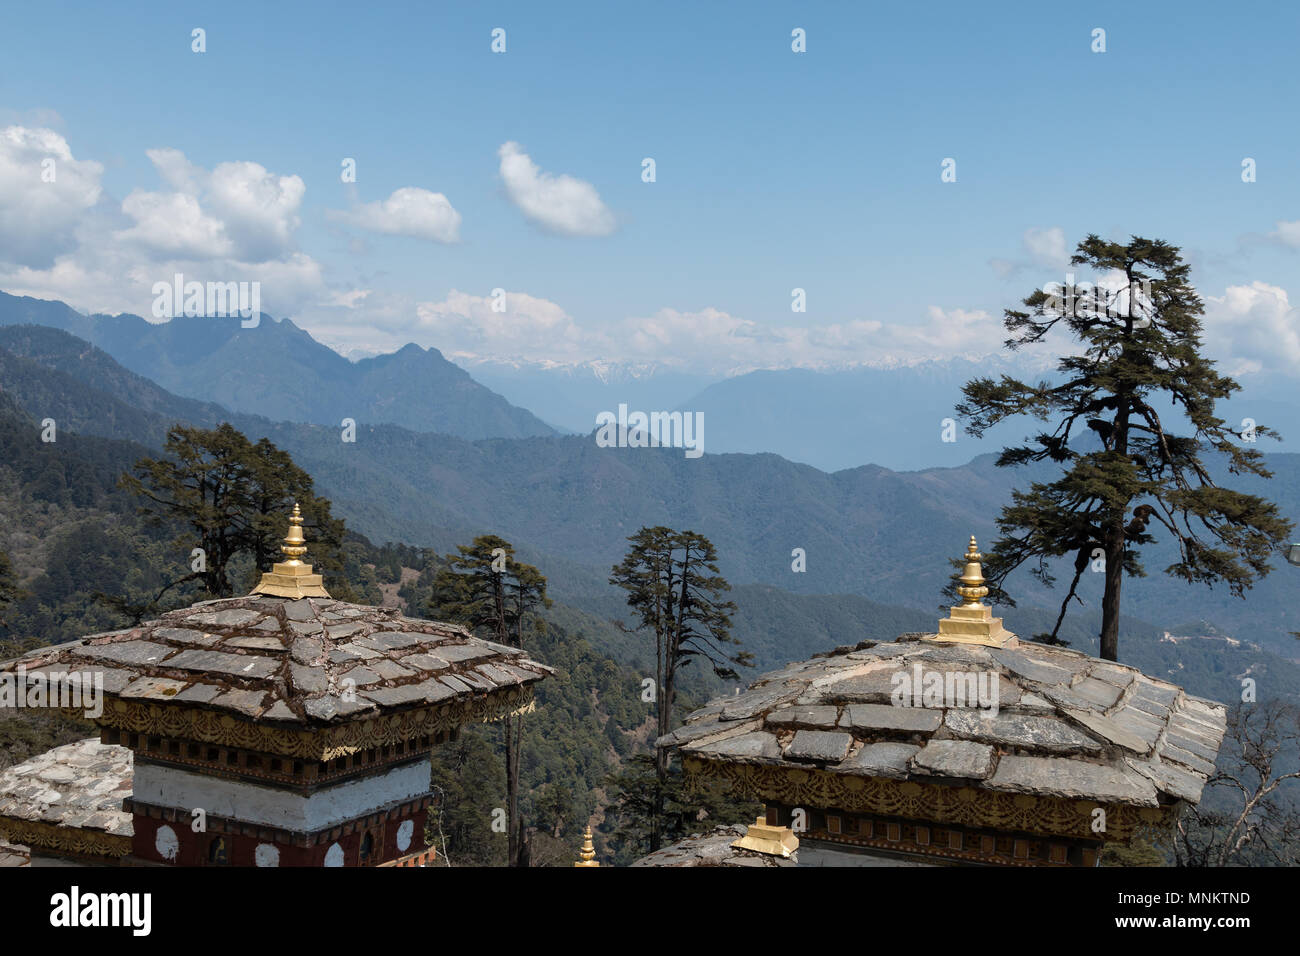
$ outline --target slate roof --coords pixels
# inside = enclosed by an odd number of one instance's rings
[[[694,834],[686,839],[634,861],[631,867],[710,867],[717,866],[740,867],[792,867],[797,865],[797,852],[788,859],[751,850],[734,848],[731,844],[746,834],[747,828],[743,825],[721,825],[704,834]]]
[[[122,810],[122,800],[131,795],[132,773],[132,752],[123,746],[101,744],[98,738],[90,738],[52,749],[0,773],[0,818],[43,823],[128,837],[133,834],[132,815]]]
[[[398,609],[358,605],[326,598],[290,599],[252,595],[199,603],[129,629],[90,636],[78,641],[41,648],[0,665],[0,671],[13,671],[21,664],[29,674],[46,670],[101,672],[106,697],[210,709],[246,719],[304,729],[345,723],[418,706],[489,695],[537,682],[552,671],[527,657],[522,651],[473,637],[461,626],[405,617]]]
[[[1198,801],[1224,736],[1227,716],[1223,704],[1190,696],[1173,684],[1147,677],[1136,669],[1066,649],[1023,641],[1004,648],[938,643],[921,634],[907,634],[890,643],[862,642],[763,676],[738,696],[719,699],[689,716],[683,726],[657,743],[714,761],[825,769],[840,774],[965,784],[993,790],[1147,807]],[[913,674],[918,661],[924,671],[973,672],[998,681],[997,716],[983,716],[979,709],[893,706],[894,675],[901,670]]]

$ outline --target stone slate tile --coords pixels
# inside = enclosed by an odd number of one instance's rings
[[[1217,728],[1222,732],[1226,727],[1226,708],[1219,703],[1185,695],[1181,709],[1185,711],[1192,717]]]
[[[1071,686],[1069,690],[1075,694],[1105,709],[1112,707],[1119,699],[1121,692],[1120,688],[1104,681],[1089,677]]]
[[[859,656],[878,658],[890,658],[900,656],[916,650],[915,646],[895,643],[881,643],[848,656],[855,658]]]
[[[769,726],[827,728],[834,727],[839,713],[838,708],[831,706],[813,706],[811,707],[787,707],[772,711],[766,718],[766,722]]]
[[[1132,758],[1125,758],[1128,765],[1135,771],[1150,779],[1159,789],[1177,799],[1198,803],[1207,778],[1190,770],[1162,761],[1136,760]]]
[[[300,721],[300,719],[283,701],[277,700],[267,712],[260,718],[264,720],[289,721]]]
[[[993,663],[993,658],[988,648],[975,645],[952,644],[930,646],[918,655],[916,651],[916,645],[911,645],[911,652],[917,659],[939,663],[950,663],[986,667]],[[909,663],[913,658],[909,657]]]
[[[300,664],[309,664],[321,657],[324,653],[324,645],[322,640],[310,638],[296,638],[291,645],[291,655],[294,661]]]
[[[383,680],[398,680],[414,676],[415,671],[394,661],[383,659],[379,659],[368,662],[367,666]]]
[[[1045,687],[1041,694],[1061,708],[1071,708],[1081,710],[1090,710],[1100,712],[1106,709],[1095,700],[1075,693],[1071,690],[1059,687]]]
[[[944,723],[955,737],[1006,747],[1013,747],[1058,754],[1100,753],[1103,749],[1100,743],[1061,720],[1048,717],[1000,713],[995,716],[983,711],[950,709],[945,715]]]
[[[1024,693],[1016,706],[1021,709],[1027,710],[1031,712],[1052,713],[1056,712],[1055,706],[1050,702],[1044,698],[1036,694],[1030,693]]]
[[[496,689],[496,685],[491,681],[481,676],[472,670],[466,670],[457,673],[456,676],[462,681],[472,686],[477,691],[490,691]]]
[[[993,748],[987,745],[964,740],[939,740],[931,739],[912,757],[911,766],[913,771],[926,774],[974,779],[985,779],[993,770]]]
[[[122,642],[92,645],[76,648],[71,652],[81,657],[110,660],[120,663],[158,666],[175,650],[165,645],[142,640],[131,640]]]
[[[1134,694],[1127,701],[1126,707],[1139,711],[1157,720],[1163,720],[1170,712],[1168,707],[1148,698],[1144,698]]]
[[[357,687],[363,687],[380,682],[381,678],[379,674],[364,665],[358,665],[340,674],[339,679],[341,683],[350,680]]]
[[[317,720],[328,721],[337,718],[345,718],[359,713],[377,710],[375,703],[367,698],[366,692],[358,692],[355,700],[351,701],[344,700],[340,694],[326,694],[320,697],[308,699],[304,704],[307,715]]]
[[[931,733],[939,727],[943,720],[943,710],[919,707],[902,707],[878,704],[851,704],[846,707],[840,722],[841,727],[850,728],[859,734],[876,730],[899,731],[914,733]]]
[[[844,760],[834,768],[836,772],[877,777],[902,778],[907,777],[909,761],[919,751],[920,747],[912,744],[892,742],[867,743],[856,753]]]
[[[728,736],[735,736],[761,729],[762,721],[758,719],[739,722],[724,722],[715,718],[711,720],[704,720],[687,724],[673,731],[656,741],[656,746],[679,746],[707,738],[723,739]]]
[[[796,692],[783,686],[773,690],[745,693],[729,701],[723,708],[720,715],[722,720],[745,720],[754,717],[791,700]]]
[[[484,663],[475,668],[476,674],[491,681],[498,686],[510,686],[520,683],[519,677],[492,663]]]
[[[269,616],[250,629],[250,630],[270,632],[280,632],[282,629],[279,620],[273,616]]]
[[[206,704],[214,700],[221,693],[222,688],[216,684],[195,683],[179,693],[173,699],[180,702]]]
[[[822,689],[822,697],[826,702],[841,703],[875,703],[886,704],[890,702],[896,685],[893,679],[894,674],[908,671],[901,664],[898,666],[874,670],[870,672],[833,682]]]
[[[459,694],[471,693],[474,689],[471,685],[459,679],[455,675],[442,675],[438,679],[451,689],[454,693]]]
[[[427,647],[426,652],[448,663],[455,663],[495,656],[497,652],[485,647],[468,644],[461,644],[441,643]]]
[[[1111,743],[1143,755],[1151,750],[1151,745],[1144,736],[1126,729],[1114,720],[1096,712],[1072,708],[1064,708],[1064,712],[1072,719],[1081,724],[1094,734]]]
[[[262,636],[247,636],[231,639],[225,642],[226,646],[246,649],[281,651],[285,648],[278,637]]]
[[[1218,747],[1207,743],[1189,734],[1178,732],[1175,721],[1171,721],[1165,740],[1168,745],[1182,750],[1192,754],[1211,764],[1217,759]]]
[[[188,621],[205,626],[238,627],[249,625],[263,617],[263,612],[249,609],[234,608],[223,610],[188,615]]]
[[[259,717],[265,709],[263,703],[266,695],[264,691],[259,690],[255,691],[236,689],[230,689],[212,701],[213,705],[240,713],[250,717]]]
[[[296,663],[290,663],[290,679],[293,687],[298,694],[311,694],[325,691],[328,687],[328,678],[323,668],[306,666]]]
[[[369,660],[380,658],[381,654],[356,642],[335,645],[335,649],[354,658]]]
[[[1163,706],[1165,710],[1172,708],[1179,694],[1179,689],[1172,685],[1157,683],[1143,677],[1138,679],[1137,686],[1134,692],[1135,698],[1152,702]]]
[[[764,731],[757,731],[716,741],[702,741],[687,745],[682,749],[726,757],[756,759],[766,762],[778,762],[782,756],[776,736]]]
[[[381,687],[361,691],[357,694],[366,698],[383,707],[396,707],[418,703],[431,703],[452,697],[454,692],[435,678],[430,678],[420,682],[390,687]]]
[[[1139,737],[1145,746],[1145,751],[1149,752],[1151,748],[1155,746],[1165,726],[1163,721],[1136,708],[1129,706],[1124,706],[1109,717],[1120,728]]]
[[[117,668],[101,667],[90,668],[91,673],[102,678],[104,694],[117,694],[139,676],[133,672]]]
[[[324,628],[320,622],[314,620],[304,622],[292,621],[288,624],[291,632],[297,635],[307,636],[323,634]]]
[[[330,624],[325,626],[325,633],[331,640],[340,641],[357,634],[361,633],[364,629],[364,625],[353,622],[354,623],[336,624]]]
[[[1071,671],[1036,659],[1023,651],[1004,648],[996,648],[989,651],[992,658],[1012,673],[1028,680],[1043,684],[1058,685],[1068,682],[1074,675]]]
[[[417,636],[398,631],[377,631],[365,637],[357,639],[357,643],[377,651],[386,651],[414,646],[420,643]]]
[[[1003,755],[1000,760],[996,771],[986,784],[990,789],[1031,794],[1048,794],[1074,799],[1152,807],[1158,805],[1156,789],[1150,780],[1124,767],[1096,764],[1064,757],[1048,757]]]
[[[220,636],[188,628],[158,628],[152,632],[152,637],[157,640],[163,640],[184,645],[207,647],[217,643],[221,640]]]
[[[309,599],[304,598],[285,603],[283,607],[286,618],[292,622],[300,622],[315,621],[316,613]]]
[[[139,677],[120,692],[119,696],[125,699],[139,698],[148,699],[166,700],[176,697],[186,686],[186,682],[160,678]]]
[[[177,653],[166,661],[165,666],[171,668],[230,675],[243,678],[258,679],[270,676],[278,670],[278,662],[270,658],[252,655],[237,655],[218,651],[198,650],[185,650]]]
[[[849,733],[812,730],[798,730],[785,750],[784,755],[787,760],[825,762],[836,763],[844,759],[854,739]]]
[[[1122,690],[1135,681],[1138,672],[1119,665],[1102,663],[1093,665],[1089,672],[1089,677],[1097,679],[1114,685]]]
[[[449,662],[439,657],[423,653],[417,653],[400,658],[401,663],[405,666],[427,672],[445,670],[451,666]]]

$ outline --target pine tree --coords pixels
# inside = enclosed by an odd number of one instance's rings
[[[1156,540],[1147,525],[1163,529],[1177,542],[1180,558],[1165,571],[1192,583],[1223,583],[1238,598],[1271,569],[1267,561],[1292,528],[1270,501],[1215,485],[1205,459],[1210,452],[1225,463],[1229,474],[1271,477],[1259,452],[1241,446],[1214,406],[1241,388],[1202,355],[1201,328],[1202,302],[1189,282],[1190,269],[1175,246],[1134,236],[1127,245],[1089,236],[1078,245],[1072,264],[1091,267],[1099,276],[1096,286],[1037,290],[1023,300],[1029,311],[1005,310],[1006,346],[1013,351],[1039,343],[1060,326],[1082,345],[1082,351],[1059,359],[1060,384],[1026,384],[1008,376],[974,379],[963,388],[965,401],[956,407],[975,437],[1005,419],[1025,414],[1056,425],[1019,446],[1004,449],[996,463],[1003,467],[1050,460],[1065,469],[1059,480],[1016,491],[997,522],[1001,534],[985,567],[994,597],[1014,606],[1003,586],[1008,575],[1023,564],[1045,585],[1052,585],[1051,559],[1073,558],[1074,577],[1048,641],[1055,639],[1083,572],[1096,556],[1105,560],[1100,656],[1117,661],[1122,576],[1143,576],[1138,548]],[[1155,407],[1163,397],[1173,404],[1186,423],[1164,422]],[[1100,447],[1091,451],[1076,440],[1090,429]],[[1256,434],[1277,437],[1272,429],[1257,425]]]
[[[512,544],[496,535],[485,535],[476,538],[470,546],[458,546],[457,554],[447,555],[447,566],[435,574],[429,610],[434,617],[459,623],[501,644],[523,649],[525,628],[536,624],[532,615],[538,607],[549,607],[552,603],[546,594],[546,579],[536,567],[515,561]],[[507,858],[509,866],[523,865],[525,844],[521,837],[519,806],[520,770],[524,715],[512,714],[503,719],[507,792],[508,841]]]
[[[664,526],[644,527],[627,539],[633,544],[623,561],[612,569],[610,583],[628,591],[627,603],[639,619],[639,629],[652,633],[656,643],[656,672],[655,697],[659,738],[671,732],[679,669],[696,659],[708,664],[716,675],[725,679],[739,678],[735,666],[750,666],[753,657],[747,652],[730,652],[724,645],[740,643],[729,633],[735,604],[720,598],[731,587],[718,571],[716,549],[706,537],[690,531],[678,532]],[[656,749],[654,790],[649,795],[649,847],[652,852],[662,845],[663,819],[668,798],[668,751]]]

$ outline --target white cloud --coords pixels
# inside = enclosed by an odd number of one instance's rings
[[[167,193],[136,190],[123,202],[123,211],[137,223],[120,234],[122,241],[135,242],[162,255],[229,256],[251,262],[283,257],[293,252],[293,235],[300,223],[298,213],[306,186],[299,176],[276,176],[257,163],[243,161],[219,163],[211,172],[191,163],[176,149],[154,149],[146,151],[161,179],[175,191]]]
[[[1009,278],[1028,269],[1049,270],[1053,275],[1064,270],[1069,266],[1070,252],[1067,246],[1064,231],[1060,226],[1047,227],[1031,227],[1022,234],[1020,256],[1014,259],[1002,258],[991,258],[989,264],[999,278]],[[1061,281],[1058,277],[1042,281]]]
[[[263,311],[273,315],[296,314],[328,296],[320,263],[296,249],[295,237],[305,185],[299,176],[277,176],[255,162],[223,162],[209,172],[172,148],[147,151],[165,189],[135,189],[120,204],[100,192],[100,163],[74,160],[66,140],[49,130],[8,129],[0,132],[0,288],[15,294],[62,300],[79,309],[151,315],[154,282],[171,281],[175,272],[202,282],[259,281]],[[42,193],[39,160],[49,154],[56,159],[56,182]]]
[[[1295,221],[1277,221],[1275,231],[1270,234],[1270,238],[1290,247],[1295,248],[1300,248],[1300,220]]]
[[[350,223],[360,228],[380,234],[418,238],[444,243],[459,242],[459,230],[462,219],[445,195],[416,187],[404,187],[394,191],[385,201],[361,204],[348,211],[327,211],[328,218]]]
[[[76,247],[76,228],[86,213],[100,201],[103,164],[90,160],[76,160],[64,137],[50,129],[10,126],[0,130],[0,263],[36,268],[50,267],[57,255]],[[48,167],[54,180],[48,183],[49,174],[43,175]],[[45,160],[54,160],[50,168]]]
[[[524,153],[518,143],[508,142],[499,147],[500,174],[510,198],[528,218],[551,232],[567,236],[605,236],[615,230],[614,216],[591,184],[567,175],[555,175],[541,171],[528,155]]]
[[[797,366],[831,368],[852,364],[898,364],[954,355],[977,356],[1000,352],[1003,331],[1000,320],[983,311],[931,308],[913,324],[862,319],[819,326],[772,326],[746,319],[713,307],[693,311],[664,308],[652,314],[589,325],[578,321],[555,302],[523,293],[506,292],[504,311],[493,310],[494,298],[453,290],[442,301],[417,303],[413,309],[381,296],[367,296],[362,309],[364,325],[341,311],[312,328],[341,350],[393,350],[409,341],[435,347],[457,360],[516,360],[574,364],[591,362],[652,363],[687,370],[724,374],[764,368]]]
[[[1229,286],[1222,297],[1206,296],[1205,337],[1208,354],[1221,362],[1227,374],[1234,375],[1264,371],[1280,371],[1292,374],[1300,364],[1300,310],[1290,304],[1287,290],[1257,280],[1247,285]]]

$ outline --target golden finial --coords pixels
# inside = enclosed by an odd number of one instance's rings
[[[982,570],[983,555],[979,552],[975,537],[971,535],[965,556],[965,565],[956,590],[963,600],[960,605],[952,607],[949,617],[939,621],[938,632],[932,639],[945,642],[976,644],[998,647],[1006,646],[1016,640],[1015,635],[1004,628],[1001,619],[992,617],[992,609],[981,602],[989,593]]]
[[[302,517],[299,505],[295,502],[290,519],[289,530],[280,549],[286,557],[285,561],[275,563],[271,571],[264,572],[259,583],[250,593],[293,598],[314,597],[329,597],[320,574],[313,573],[312,565],[305,563],[301,560],[307,551],[302,525]]]
[[[965,557],[966,562],[957,592],[964,600],[962,606],[969,607],[983,606],[981,599],[989,594],[982,571],[982,556],[977,547],[976,539],[972,534]]]
[[[280,549],[288,559],[285,563],[289,565],[302,565],[301,557],[306,554],[305,540],[302,527],[302,518],[299,504],[295,503],[291,514],[289,530]]]
[[[574,863],[574,867],[600,867],[599,862],[595,860],[595,852],[591,827],[589,825],[585,828],[583,846],[580,852],[580,860]]]

